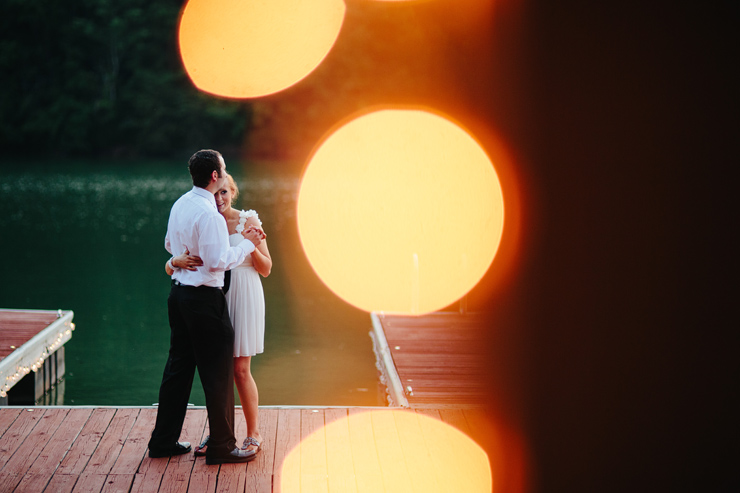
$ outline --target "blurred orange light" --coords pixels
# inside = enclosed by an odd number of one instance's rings
[[[404,493],[416,491],[427,493],[459,491],[469,493],[491,493],[493,482],[488,457],[481,447],[460,431],[438,420],[411,411],[389,410],[379,410],[351,414],[327,425],[308,436],[287,455],[281,471],[281,492],[300,491],[306,493],[333,490],[332,486],[338,487],[340,491],[379,491]],[[331,448],[336,442],[329,437],[348,437],[341,450]],[[380,471],[380,478],[373,471]],[[311,460],[319,456],[322,460]]]
[[[347,302],[364,310],[391,313],[422,314],[443,308],[465,295],[484,275],[492,262],[501,240],[504,222],[503,194],[496,171],[483,149],[466,131],[446,118],[423,110],[385,109],[360,116],[337,130],[318,146],[307,167],[300,187],[297,209],[299,234],[305,252],[316,273],[332,291]]]
[[[345,5],[342,0],[314,0],[307,2],[296,0],[189,0],[183,10],[180,21],[179,36],[180,53],[186,70],[196,87],[204,91],[221,96],[237,98],[252,98],[274,93],[289,87],[304,78],[319,65],[334,44],[344,19]]]

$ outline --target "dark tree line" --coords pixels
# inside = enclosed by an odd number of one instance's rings
[[[177,26],[182,1],[176,0],[70,0],[62,3],[54,0],[3,0],[0,9],[0,143],[9,153],[30,156],[98,157],[180,156],[196,147],[237,148],[242,142],[251,115],[249,103],[221,99],[199,92],[188,79],[178,55]]]

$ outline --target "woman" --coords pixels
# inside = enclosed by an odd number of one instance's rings
[[[235,331],[234,366],[234,377],[247,425],[247,436],[241,449],[260,451],[262,437],[258,429],[258,389],[251,373],[251,357],[264,351],[264,327],[265,309],[263,289],[259,275],[266,277],[271,273],[272,261],[263,232],[263,240],[242,264],[232,270],[229,288],[225,294],[231,321]],[[261,222],[255,210],[246,211],[234,209],[231,204],[238,197],[238,189],[231,175],[227,175],[227,185],[215,193],[215,199],[219,212],[226,218],[230,243],[234,245],[243,239],[241,231],[252,226],[261,230]],[[202,263],[199,257],[191,256],[187,252],[169,260],[165,267],[169,276],[175,271],[171,267],[193,269]],[[204,455],[208,437],[195,451],[195,455]]]

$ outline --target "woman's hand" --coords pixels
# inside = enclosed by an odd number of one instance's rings
[[[249,240],[257,247],[262,241],[266,236],[263,231],[259,228],[254,226],[250,226],[250,227],[242,231],[242,235],[245,239]]]
[[[202,266],[203,262],[201,258],[197,256],[190,255],[187,249],[184,253],[173,258],[172,263],[174,267],[191,271],[195,271],[197,267]]]

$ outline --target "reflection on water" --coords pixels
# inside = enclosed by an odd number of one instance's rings
[[[0,255],[4,261],[0,291],[0,308],[74,309],[77,329],[66,347],[65,405],[150,405],[156,400],[169,342],[166,302],[170,284],[162,266],[169,256],[163,246],[170,205],[192,186],[184,163],[109,165],[78,164],[13,165],[1,165],[0,202]],[[267,232],[274,264],[271,276],[263,280],[266,299],[266,352],[253,358],[252,368],[259,387],[261,405],[385,405],[383,390],[379,386],[369,332],[371,325],[369,315],[342,302],[323,286],[309,266],[298,242],[294,208],[300,179],[273,171],[239,170],[232,164],[230,169],[241,186],[238,207],[257,209]],[[200,382],[195,382],[190,403],[205,405]]]

